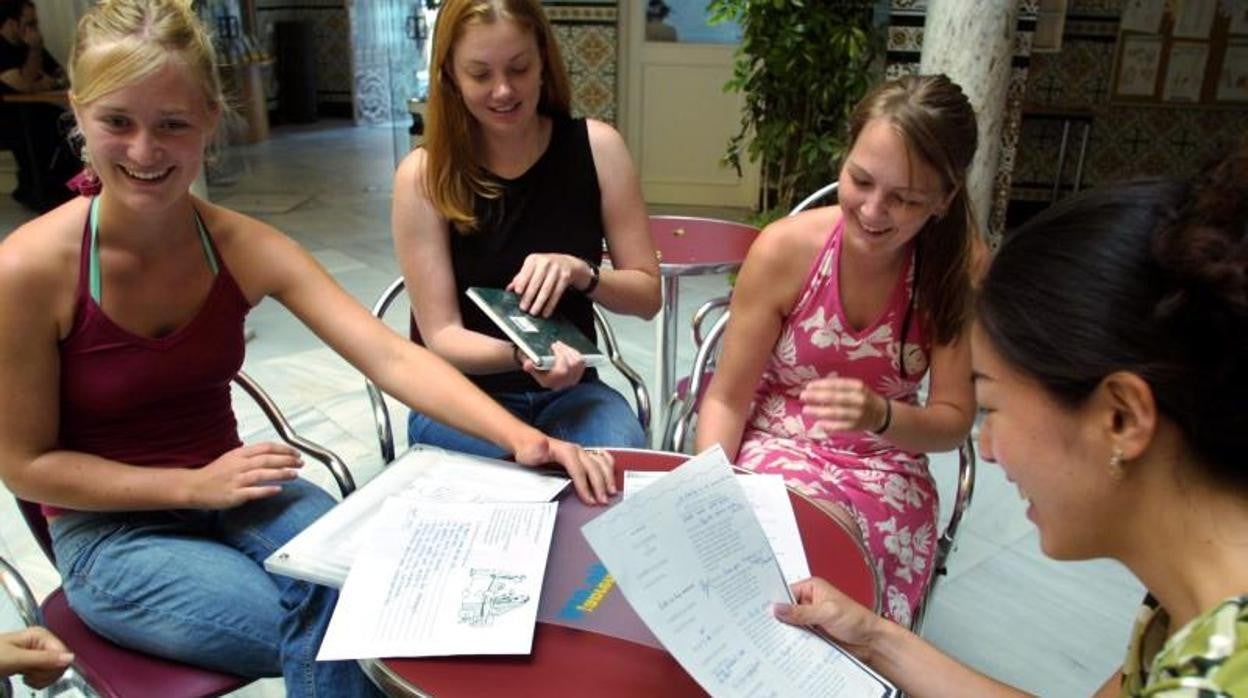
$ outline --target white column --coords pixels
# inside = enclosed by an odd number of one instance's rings
[[[922,45],[920,70],[923,74],[944,73],[960,86],[967,95],[976,112],[979,136],[977,152],[968,177],[970,201],[982,228],[988,223],[1001,148],[1001,133],[1005,127],[1006,107],[1018,13],[1018,0],[928,0]]]

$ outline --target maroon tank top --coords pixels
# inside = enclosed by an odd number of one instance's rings
[[[244,355],[243,321],[251,307],[207,235],[206,239],[218,263],[218,271],[206,300],[191,321],[167,336],[154,339],[133,334],[111,321],[90,294],[88,277],[92,257],[89,222],[84,228],[73,324],[67,337],[60,342],[60,412],[58,448],[97,455],[131,465],[192,468],[204,466],[240,444],[231,402],[230,383],[242,366]],[[45,516],[63,512],[59,508],[44,506]]]

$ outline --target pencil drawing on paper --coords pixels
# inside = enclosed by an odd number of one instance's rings
[[[530,599],[529,595],[520,591],[520,586],[527,577],[522,574],[514,574],[494,569],[484,569],[472,568],[469,579],[462,595],[458,622],[465,625],[478,626],[491,626],[499,616],[524,606]]]

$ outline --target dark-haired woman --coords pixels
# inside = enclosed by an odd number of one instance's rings
[[[1026,514],[1038,526],[1043,552],[1056,559],[1114,558],[1129,568],[1148,589],[1122,668],[1099,691],[1098,696],[1248,696],[1248,471],[1245,461],[1248,405],[1248,152],[1248,145],[1192,184],[1152,181],[1112,187],[1071,198],[1008,236],[983,283],[971,336],[977,398],[985,415],[980,434],[981,456],[998,463],[1030,503]],[[912,695],[1013,695],[1013,690],[955,662],[905,629],[876,616],[818,579],[797,584],[798,605],[776,609],[784,621],[820,627]]]
[[[930,577],[936,537],[937,493],[923,452],[951,450],[968,435],[974,413],[968,346],[964,338],[971,288],[969,267],[974,247],[974,228],[964,186],[977,141],[975,114],[961,89],[944,76],[913,76],[879,86],[857,106],[850,124],[851,147],[839,176],[839,205],[817,209],[770,224],[751,248],[734,291],[723,354],[698,416],[697,448],[719,443],[745,469],[784,474],[787,484],[819,500],[860,535],[882,575],[886,615],[906,626]],[[924,404],[918,398],[920,383],[930,372],[930,387]]]

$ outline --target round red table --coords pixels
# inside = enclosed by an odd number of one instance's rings
[[[504,694],[513,698],[592,695],[596,698],[645,696],[649,698],[706,695],[699,686],[666,651],[605,635],[538,622],[530,656],[471,656],[369,660],[360,662],[367,674],[391,696],[492,697]],[[878,585],[861,543],[836,520],[805,497],[790,490],[794,511],[812,574],[828,579],[857,601],[878,610]],[[667,471],[686,461],[688,455],[644,450],[612,449],[616,462],[617,485],[622,486],[623,470]]]

